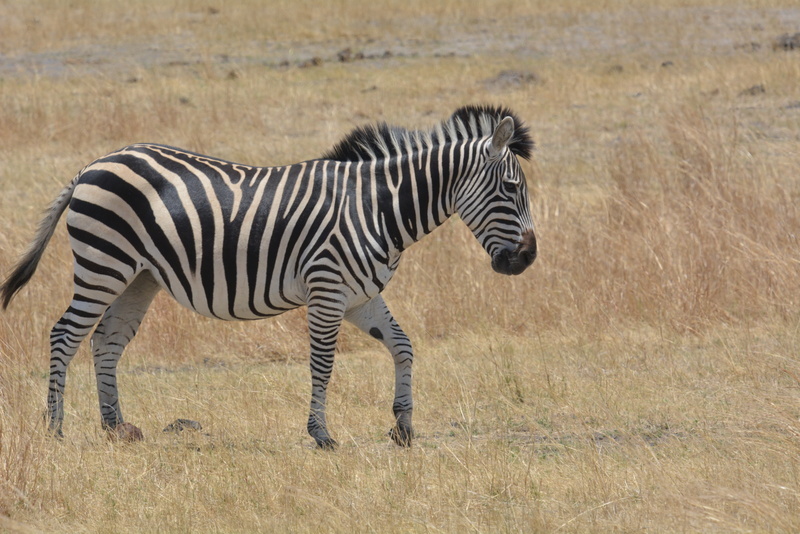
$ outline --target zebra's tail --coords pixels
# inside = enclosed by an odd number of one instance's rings
[[[45,217],[40,222],[34,239],[11,273],[0,286],[0,300],[2,300],[2,308],[6,309],[14,296],[30,279],[34,273],[46,247],[52,236],[59,220],[71,200],[76,185],[82,173],[81,172],[64,188],[45,213]]]

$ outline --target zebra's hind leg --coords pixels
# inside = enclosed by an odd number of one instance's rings
[[[52,328],[50,336],[51,355],[50,360],[50,371],[47,400],[47,416],[49,429],[52,434],[59,438],[63,437],[62,426],[64,415],[64,394],[68,367],[82,341],[90,332],[106,309],[109,303],[102,300],[83,296],[77,290],[68,308]],[[107,294],[106,296],[113,299],[115,295]]]
[[[398,445],[406,447],[411,445],[413,438],[412,416],[413,410],[412,385],[412,375],[413,353],[411,342],[393,317],[381,295],[378,295],[366,303],[348,312],[346,319],[368,334],[382,342],[389,350],[393,358],[395,366],[395,396],[393,404],[393,410],[395,418],[395,425],[390,432],[390,436]]]
[[[319,448],[329,450],[335,449],[338,444],[330,435],[327,427],[326,416],[326,403],[327,387],[332,373],[336,343],[344,314],[344,304],[338,301],[335,294],[326,292],[314,294],[309,300],[307,319],[309,328],[311,352],[310,357],[310,364],[312,387],[312,392],[307,430],[314,439]]]
[[[145,271],[136,278],[114,302],[109,306],[91,338],[100,410],[103,428],[111,432],[124,422],[119,404],[116,373],[117,365],[125,348],[135,335],[150,304],[160,289],[158,284],[149,272]],[[129,424],[125,437],[120,439],[133,440],[141,438],[141,431]]]

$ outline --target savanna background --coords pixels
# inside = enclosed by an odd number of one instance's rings
[[[120,384],[125,418],[145,430],[144,443],[111,443],[101,430],[88,342],[71,364],[66,396],[65,440],[48,439],[44,425],[49,330],[71,297],[71,258],[62,222],[33,280],[0,317],[0,530],[14,532],[495,531],[800,531],[800,54],[800,8],[790,1],[575,0],[444,2],[181,1],[0,1],[0,273],[6,275],[31,238],[42,211],[74,174],[96,157],[135,141],[156,141],[250,164],[278,165],[317,157],[356,125],[379,120],[426,129],[465,103],[508,105],[528,123],[538,146],[532,163],[525,163],[539,242],[540,258],[523,276],[494,275],[484,252],[457,218],[408,251],[384,296],[415,344],[416,444],[406,451],[390,442],[393,365],[381,345],[349,327],[343,331],[329,395],[329,423],[341,446],[335,453],[316,451],[305,430],[310,388],[303,310],[270,321],[228,324],[204,319],[159,296],[120,365]],[[179,417],[201,421],[201,432],[163,433],[162,427]]]

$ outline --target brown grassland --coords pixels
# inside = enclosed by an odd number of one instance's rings
[[[774,44],[780,35],[800,31],[800,7],[776,0],[635,2],[572,0],[455,2],[239,2],[48,0],[0,2],[0,276],[6,275],[33,235],[40,213],[74,174],[93,159],[134,141],[156,141],[250,164],[277,165],[318,157],[355,125],[379,120],[425,129],[466,103],[509,105],[529,124],[538,146],[532,163],[525,163],[541,254],[533,266],[518,278],[498,276],[466,227],[455,218],[407,252],[385,298],[415,344],[416,442],[408,451],[390,442],[393,365],[381,346],[347,326],[343,331],[329,395],[331,430],[342,445],[335,453],[316,451],[304,429],[310,389],[303,309],[259,323],[222,323],[201,318],[160,295],[120,365],[120,385],[126,418],[145,430],[145,442],[109,443],[101,430],[88,342],[72,363],[66,398],[65,440],[49,439],[43,425],[49,330],[71,295],[71,256],[62,222],[33,280],[0,317],[0,532],[501,531],[800,531],[800,50]],[[199,420],[204,430],[165,435],[161,428],[178,417]]]

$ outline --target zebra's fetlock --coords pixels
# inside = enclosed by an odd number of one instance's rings
[[[338,444],[330,435],[327,430],[327,426],[324,421],[324,417],[317,413],[312,413],[309,418],[307,425],[307,430],[309,434],[315,441],[319,449],[328,450],[334,450]]]
[[[47,432],[49,436],[60,440],[64,438],[61,422],[55,419],[48,409],[43,414],[43,418],[47,427]]]
[[[410,447],[412,444],[414,436],[413,428],[409,425],[404,425],[399,423],[389,431],[389,435],[396,444],[402,447]]]
[[[117,426],[124,422],[120,419],[109,419],[103,418],[101,421],[101,427],[103,431],[109,432],[113,431]]]
[[[318,449],[328,451],[334,451],[338,446],[338,442],[333,439],[329,437],[324,439],[319,439],[321,438],[314,437]]]
[[[403,447],[407,447],[411,446],[414,437],[414,433],[412,425],[412,408],[398,405],[394,405],[393,410],[395,417],[395,426],[389,432],[390,437],[399,445]]]

